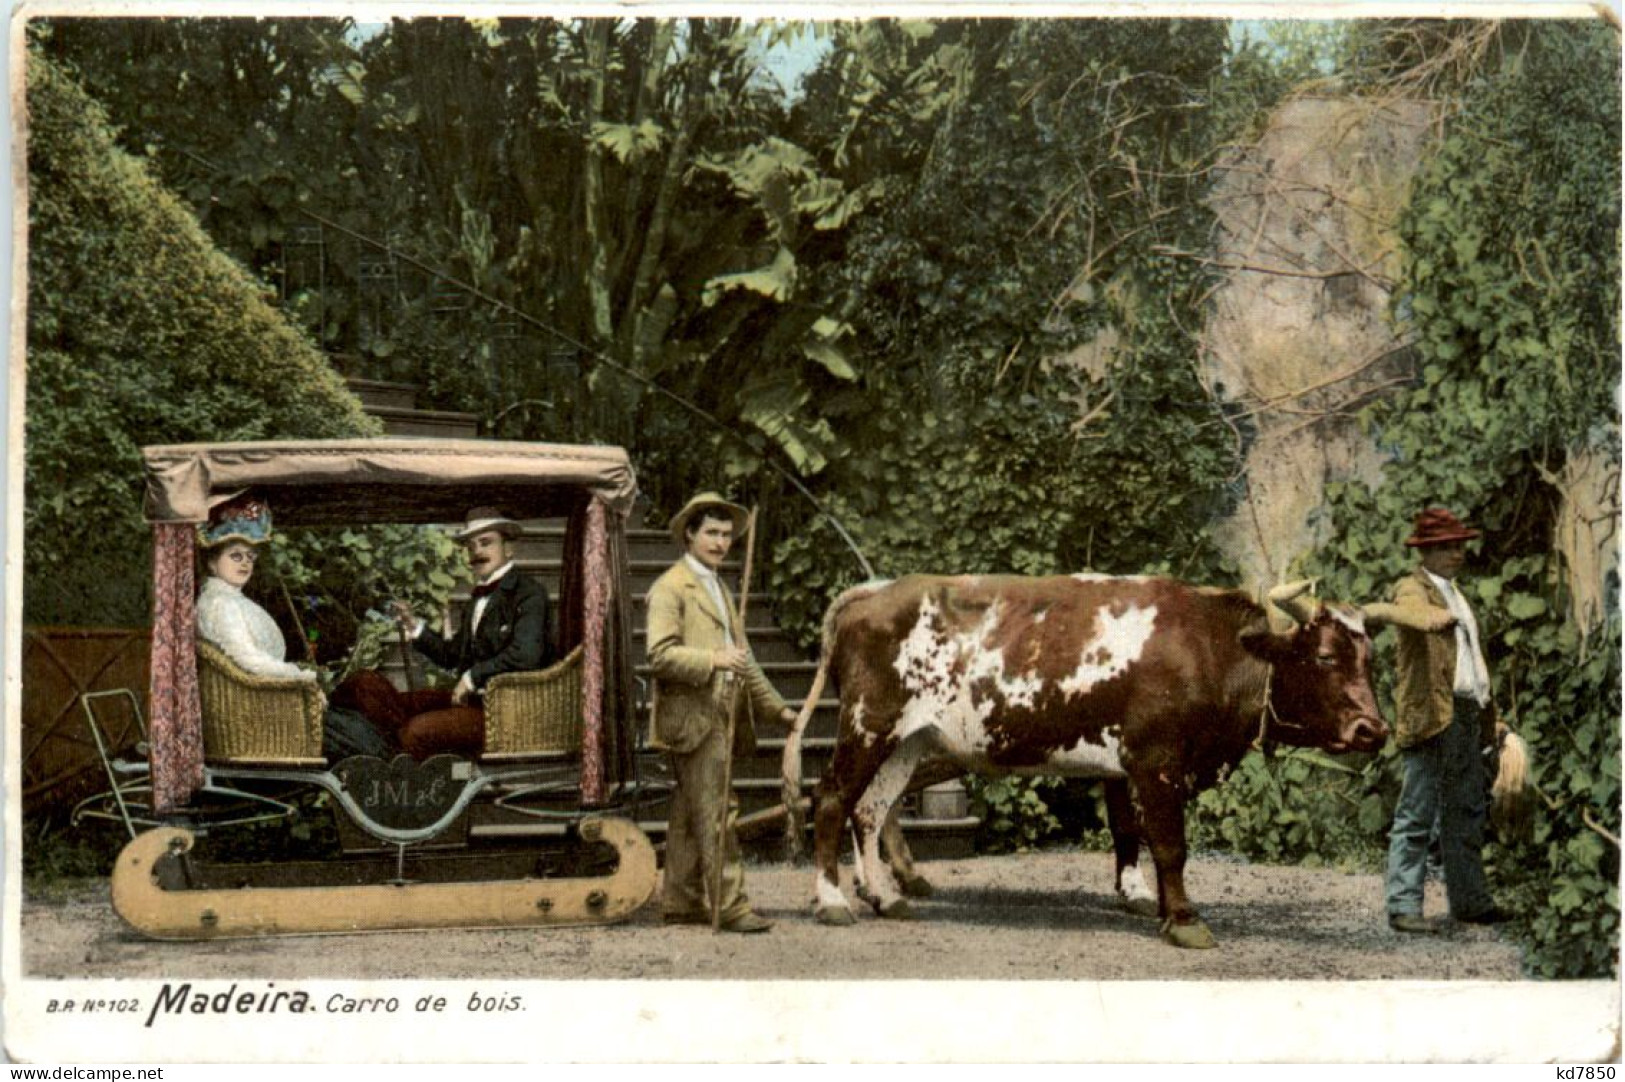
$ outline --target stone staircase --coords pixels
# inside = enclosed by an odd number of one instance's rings
[[[383,421],[386,435],[437,438],[477,438],[479,417],[475,414],[419,409],[416,404],[417,388],[410,384],[353,378],[347,378],[346,384],[361,400],[366,412]]]
[[[954,858],[970,855],[978,820],[967,814],[964,789],[956,782],[905,798],[903,825],[917,859]],[[815,677],[816,665],[775,622],[770,599],[758,593],[748,603],[746,632],[752,651],[770,680],[793,708],[800,709]],[[470,438],[477,436],[477,416],[415,409],[415,391],[410,385],[351,379],[347,382],[369,413],[382,418],[388,435]],[[633,603],[632,655],[642,688],[651,680],[646,659],[646,606],[649,587],[681,554],[664,528],[642,526],[644,516],[636,510],[628,533],[629,589]],[[733,782],[742,820],[780,806],[780,765],[786,738],[783,728],[772,722],[759,728],[757,753],[735,761]],[[559,595],[564,523],[556,519],[527,522],[514,554],[519,568],[545,585],[551,598]],[[818,702],[803,741],[804,792],[809,794],[834,754],[838,701],[827,696]],[[638,777],[658,788],[670,781],[664,756],[646,748],[638,753]],[[764,857],[780,855],[782,830],[775,826],[746,837],[746,849]],[[664,837],[663,805],[654,805],[654,813],[639,824],[658,842]],[[639,746],[647,738],[646,693],[640,693]],[[722,567],[725,579],[736,586],[742,569],[737,558]],[[467,587],[453,594],[454,610],[467,604]]]

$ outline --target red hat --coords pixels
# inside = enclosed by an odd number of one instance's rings
[[[1451,512],[1441,508],[1429,508],[1416,517],[1412,536],[1405,541],[1406,546],[1419,547],[1469,540],[1481,536],[1480,531],[1467,527]]]

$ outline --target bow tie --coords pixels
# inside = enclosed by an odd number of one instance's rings
[[[499,587],[501,579],[489,582],[478,584],[472,588],[472,598],[476,600],[494,593]]]

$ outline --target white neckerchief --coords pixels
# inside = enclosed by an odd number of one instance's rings
[[[1489,703],[1489,678],[1486,663],[1482,655],[1476,618],[1461,592],[1448,580],[1424,568],[1429,577],[1439,590],[1456,621],[1457,657],[1453,688],[1455,694],[1472,698],[1482,706]]]
[[[477,631],[481,619],[491,598],[491,594],[486,595],[475,599],[471,617],[470,633],[472,634]],[[485,580],[481,585],[494,584],[514,568],[514,563],[510,560]]]
[[[720,582],[716,573],[691,554],[685,554],[684,558],[690,569],[699,579],[722,619],[725,645],[730,648],[735,645],[731,630],[731,619],[728,607],[724,599]]]

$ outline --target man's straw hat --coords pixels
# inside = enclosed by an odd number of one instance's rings
[[[734,526],[735,540],[739,540],[745,533],[749,516],[746,509],[725,499],[718,492],[706,491],[695,496],[670,520],[669,527],[671,535],[679,547],[687,547],[685,533],[690,521],[703,511],[710,510],[722,512],[730,518]]]

